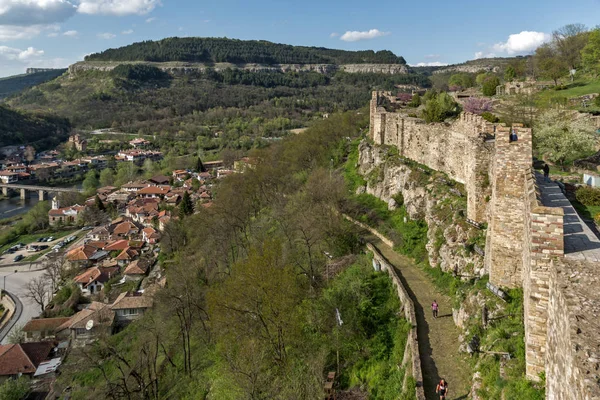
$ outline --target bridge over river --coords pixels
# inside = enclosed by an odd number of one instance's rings
[[[84,189],[75,188],[55,187],[32,185],[8,184],[0,184],[1,189],[4,196],[8,196],[10,190],[20,191],[20,195],[21,199],[26,199],[30,192],[38,192],[39,200],[42,201],[46,200],[47,193],[52,192],[52,193],[77,192],[81,193]]]

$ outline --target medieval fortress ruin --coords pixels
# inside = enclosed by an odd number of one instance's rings
[[[526,372],[529,379],[539,380],[542,372],[546,377],[546,395],[548,399],[600,399],[600,295],[599,290],[600,242],[578,216],[556,184],[545,183],[532,169],[532,130],[517,124],[513,125],[518,141],[509,141],[510,127],[490,123],[475,114],[463,113],[454,123],[429,123],[392,111],[396,98],[389,92],[374,92],[370,106],[370,139],[377,145],[396,146],[400,155],[440,172],[463,184],[467,192],[467,219],[488,225],[485,253],[485,269],[494,285],[507,288],[523,287],[524,293]]]

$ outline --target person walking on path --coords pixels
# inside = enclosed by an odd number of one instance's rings
[[[440,397],[440,400],[446,400],[446,397],[448,393],[448,385],[445,379],[441,379],[440,383],[437,385],[436,392]]]
[[[434,300],[431,306],[434,318],[437,318],[438,314],[438,310],[439,308],[438,303]]]
[[[545,182],[550,182],[549,175],[550,169],[547,163],[545,163],[543,168],[544,178]]]

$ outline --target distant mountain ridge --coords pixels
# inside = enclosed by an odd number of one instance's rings
[[[31,87],[53,80],[67,71],[67,69],[50,69],[42,71],[33,72],[29,72],[29,70],[35,70],[29,68],[28,73],[24,74],[0,78],[0,99],[2,99]]]
[[[244,40],[221,38],[182,38],[174,37],[155,41],[144,41],[86,56],[84,61],[115,61],[184,62],[202,63],[263,64],[269,65],[278,64],[331,64],[335,65],[350,64],[406,64],[405,59],[388,50],[374,51],[370,50],[360,51],[350,51],[324,48],[320,47],[295,46],[256,40]]]

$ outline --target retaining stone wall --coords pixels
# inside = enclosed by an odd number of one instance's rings
[[[393,267],[377,249],[369,242],[366,247],[373,253],[375,261],[380,265],[381,269],[389,274],[397,290],[397,294],[402,305],[405,317],[413,327],[409,330],[404,356],[403,365],[410,363],[413,376],[416,382],[416,396],[417,400],[425,400],[421,362],[418,343],[417,332],[417,323],[414,305],[402,283]]]

